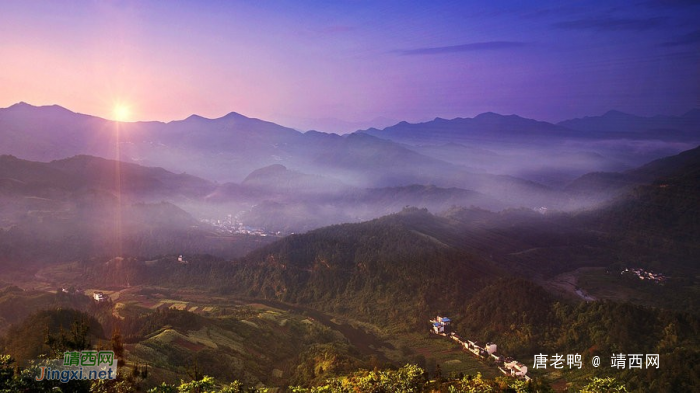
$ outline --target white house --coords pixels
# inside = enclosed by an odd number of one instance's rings
[[[489,343],[486,344],[485,348],[489,355],[491,355],[497,352],[497,345],[494,343],[489,342]]]
[[[506,369],[510,370],[511,374],[511,375],[516,376],[522,377],[526,375],[527,373],[527,368],[524,364],[514,360],[513,360],[509,362],[505,362],[504,365]]]
[[[100,302],[106,300],[106,296],[101,292],[95,292],[93,295],[94,300]]]
[[[451,321],[449,318],[441,316],[437,316],[436,319],[430,321],[432,324],[432,328],[434,333],[437,334],[445,334],[449,332],[449,328]]]

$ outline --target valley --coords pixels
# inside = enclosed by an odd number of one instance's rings
[[[131,124],[143,139],[129,141],[128,153],[157,141],[166,149],[216,148],[188,132],[232,132],[249,147],[274,148],[275,162],[264,159],[266,152],[237,167],[237,181],[223,180],[206,167],[231,165],[216,154],[201,158],[202,168],[212,179],[181,173],[166,160],[163,169],[105,157],[111,154],[85,147],[75,156],[45,162],[7,155],[0,157],[0,334],[0,347],[24,368],[43,353],[50,353],[66,331],[74,335],[83,327],[90,347],[123,349],[123,382],[138,391],[213,377],[218,383],[281,391],[317,389],[362,378],[417,373],[413,384],[440,391],[483,381],[494,389],[515,389],[522,381],[533,391],[576,390],[607,377],[633,391],[645,391],[662,383],[674,389],[695,385],[687,358],[697,357],[698,276],[696,262],[700,251],[699,154],[692,127],[696,112],[665,120],[680,127],[672,136],[647,132],[631,135],[576,135],[578,130],[522,118],[495,114],[362,131],[345,136],[299,132],[236,114],[219,119],[190,118],[173,124]],[[660,354],[665,369],[636,371],[586,367],[579,370],[540,370],[530,367],[535,353],[578,353],[585,362],[619,352]],[[430,335],[428,321],[436,315],[450,315],[459,334],[497,343],[500,352],[527,365],[529,381],[503,376],[492,360],[475,358],[457,342]],[[10,109],[11,116],[44,114],[57,124],[88,120],[68,111],[23,105]],[[640,154],[612,154],[621,144],[632,150],[642,139],[654,146]],[[641,126],[660,121],[612,114],[597,117],[598,122],[622,118]],[[502,141],[520,126],[523,132],[513,140],[530,145],[522,149]],[[513,166],[567,145],[566,149],[529,165]],[[242,152],[234,149],[236,160],[246,160]],[[566,159],[569,167],[558,167],[556,161]],[[439,129],[439,140],[427,136]]]
[[[354,367],[374,367],[413,361],[418,358],[424,367],[433,368],[439,363],[447,375],[480,373],[490,376],[496,375],[488,366],[466,356],[459,350],[429,336],[425,331],[400,334],[388,334],[382,327],[327,313],[303,306],[262,299],[249,299],[218,295],[196,289],[143,286],[117,287],[94,287],[79,276],[82,288],[71,294],[61,293],[61,288],[76,287],[59,283],[76,278],[75,263],[36,273],[33,279],[22,280],[26,288],[15,291],[15,298],[0,300],[0,308],[5,310],[14,303],[24,303],[24,316],[55,303],[54,297],[72,298],[86,310],[103,309],[103,316],[118,326],[120,322],[148,316],[181,312],[181,318],[141,338],[129,336],[125,327],[120,328],[124,335],[126,356],[132,364],[149,365],[152,375],[169,382],[177,382],[180,375],[196,362],[203,372],[223,380],[230,380],[232,371],[234,376],[249,385],[264,384],[268,386],[289,384],[300,380],[300,367],[311,367],[311,373],[318,378],[349,370],[336,364],[338,356],[343,357]],[[318,346],[322,354],[313,353],[305,365],[298,365],[296,355],[287,352],[291,343],[297,341],[304,344],[307,351]],[[218,370],[206,358],[223,356],[235,369]],[[38,297],[46,298],[46,303],[29,306],[28,299]],[[91,297],[96,292],[105,293],[105,300],[98,302]],[[277,346],[265,344],[265,340],[280,340],[284,339]],[[6,332],[9,325],[4,323],[0,330]]]
[[[671,393],[700,391],[700,4],[696,1],[454,1],[63,1],[0,1],[0,266],[0,393]]]

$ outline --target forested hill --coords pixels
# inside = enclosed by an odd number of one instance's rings
[[[651,185],[638,188],[605,209],[577,214],[551,213],[541,214],[528,209],[510,210],[496,213],[475,209],[455,209],[438,216],[421,209],[409,208],[400,213],[363,223],[331,226],[300,235],[291,236],[251,253],[239,262],[234,281],[251,296],[301,303],[376,320],[384,318],[420,320],[425,313],[433,313],[442,309],[450,310],[494,277],[509,276],[532,278],[547,277],[587,266],[607,267],[615,264],[625,266],[652,266],[672,274],[688,274],[693,278],[697,271],[691,260],[698,255],[700,212],[698,200],[700,178],[695,170],[670,172],[670,177],[659,178]],[[683,168],[690,168],[685,159]]]
[[[401,212],[363,223],[336,225],[285,238],[253,252],[233,263],[214,266],[191,266],[179,268],[188,272],[169,271],[166,275],[185,274],[189,284],[198,281],[245,296],[265,298],[307,305],[372,321],[383,320],[422,323],[427,315],[442,310],[453,311],[472,294],[497,277],[547,278],[582,267],[642,267],[656,269],[672,276],[692,278],[682,286],[692,288],[697,269],[693,261],[698,252],[700,215],[698,211],[698,177],[693,171],[655,180],[652,185],[639,188],[605,209],[575,214],[549,212],[541,214],[530,209],[507,210],[499,213],[476,209],[456,208],[436,216],[423,209],[408,208]]]
[[[290,236],[271,245],[255,251],[242,260],[234,280],[248,295],[316,306],[325,310],[359,316],[374,321],[407,321],[412,328],[424,325],[425,318],[438,310],[456,309],[462,300],[474,293],[484,279],[505,274],[503,270],[492,263],[456,247],[450,237],[455,232],[448,221],[432,215],[423,209],[406,209],[400,213],[363,223],[338,225],[316,230],[303,235]]]
[[[611,190],[615,194],[623,194],[636,186],[649,184],[659,178],[673,178],[677,176],[698,174],[700,170],[700,146],[687,150],[675,155],[669,156],[652,161],[640,167],[623,172],[592,172],[579,177],[566,186],[566,191],[572,195],[580,197],[586,195],[591,196],[598,195],[602,201],[610,197]]]
[[[465,307],[455,319],[460,334],[473,339],[496,342],[499,352],[526,359],[538,353],[560,353],[577,353],[582,356],[584,363],[582,374],[568,376],[573,380],[593,371],[589,366],[593,356],[608,358],[613,353],[659,353],[662,364],[659,369],[631,370],[620,370],[609,367],[602,367],[594,371],[596,376],[611,376],[623,381],[630,392],[637,391],[671,392],[694,391],[700,382],[697,366],[700,326],[695,315],[611,301],[581,302],[574,305],[553,297],[535,284],[521,279],[504,279],[495,281],[468,300]]]
[[[648,179],[655,179],[667,177],[675,177],[681,175],[697,175],[700,171],[700,146],[693,149],[687,150],[676,155],[665,157],[651,162],[638,168],[628,171],[628,174],[641,177]]]
[[[700,255],[700,147],[676,156],[654,162],[637,170],[648,174],[663,173],[649,185],[640,186],[624,196],[619,198],[607,208],[591,213],[588,218],[598,224],[600,229],[623,238],[631,252],[635,251],[642,255],[650,250],[656,254],[665,253],[677,256],[672,263],[687,268],[691,272],[697,272],[697,260]]]

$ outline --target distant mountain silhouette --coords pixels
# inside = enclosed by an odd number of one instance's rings
[[[652,140],[641,149],[639,137],[654,136],[643,130],[631,141],[604,130],[580,130],[512,115],[485,113],[472,118],[440,119],[418,124],[400,123],[382,130],[370,129],[342,136],[313,131],[303,132],[233,112],[213,120],[195,114],[179,121],[120,123],[77,113],[58,106],[37,107],[21,103],[0,110],[0,152],[33,161],[61,160],[79,155],[88,155],[151,167],[161,167],[172,173],[185,173],[219,182],[219,185],[191,177],[132,171],[128,165],[122,164],[122,191],[137,193],[151,188],[189,198],[209,197],[209,201],[233,201],[249,203],[261,198],[279,203],[292,200],[292,196],[329,194],[350,188],[358,190],[408,187],[414,185],[433,185],[439,189],[470,190],[497,202],[488,206],[521,207],[548,206],[554,208],[572,207],[563,202],[559,190],[576,178],[590,172],[619,172],[696,145],[689,141]],[[96,181],[105,173],[109,175],[110,164],[93,159],[88,167],[75,158],[70,161],[54,163],[53,168],[70,168]],[[690,124],[699,117],[697,109],[681,117],[685,123],[674,117],[654,117],[656,123]],[[631,123],[632,116],[611,111],[602,120]],[[1,184],[8,189],[21,185],[8,177]],[[254,171],[266,167],[273,168],[248,178]],[[101,180],[103,185],[116,182],[108,176]],[[685,129],[678,129],[685,135],[697,135]]]
[[[114,149],[110,149],[110,141],[114,141],[113,122],[91,116],[75,113],[56,105],[37,107],[24,103],[20,103],[4,109],[0,109],[0,153],[7,154],[12,154],[25,159],[44,161],[69,157],[78,154],[90,154],[114,158]]]
[[[95,157],[82,155],[46,163],[23,160],[12,156],[0,156],[0,179],[11,179],[23,185],[29,197],[33,192],[41,189],[70,194],[91,189],[98,189],[140,198],[157,199],[166,196],[173,200],[179,197],[196,197],[205,195],[215,188],[214,183],[186,174],[175,174],[160,168],[152,168]]]
[[[555,138],[573,138],[579,136],[570,129],[545,122],[520,117],[516,115],[504,115],[488,112],[479,115],[473,118],[457,118],[450,120],[438,118],[428,122],[414,124],[403,122],[382,130],[374,129],[363,130],[359,132],[398,142],[417,145],[428,145],[454,143],[492,142],[499,141],[508,144],[518,143],[522,141],[543,140]]]
[[[484,113],[472,118],[457,118],[450,120],[438,118],[428,122],[413,124],[404,122],[379,130],[375,128],[359,131],[371,135],[398,142],[416,145],[431,145],[451,143],[486,143],[498,141],[507,145],[517,142],[528,141],[536,141],[544,143],[562,139],[608,139],[615,138],[661,140],[700,140],[700,110],[696,109],[681,116],[666,116],[640,117],[613,110],[601,116],[588,117],[563,121],[556,124],[528,119],[515,115],[502,115],[491,112]]]
[[[166,123],[154,122],[119,123],[95,117],[74,113],[56,106],[36,107],[26,104],[18,104],[9,108],[0,109],[0,153],[11,154],[25,159],[45,161],[84,154],[153,166],[161,166],[176,172],[185,172],[221,181],[240,181],[255,169],[274,164],[280,164],[312,174],[345,173],[358,185],[379,186],[371,182],[385,179],[403,182],[402,177],[429,167],[441,171],[453,170],[450,165],[418,154],[395,144],[367,136],[342,136],[313,132],[302,133],[273,123],[247,117],[233,112],[220,118],[210,119],[195,115],[183,120]],[[376,173],[367,173],[369,167]]]
[[[700,133],[700,110],[694,109],[681,116],[667,116],[641,117],[613,110],[607,112],[601,116],[587,117],[562,121],[558,125],[601,137],[647,140],[676,140],[681,141],[698,140]]]
[[[398,123],[398,120],[382,117],[377,117],[371,120],[365,121],[347,121],[335,118],[326,117],[322,118],[305,118],[289,116],[281,116],[283,124],[291,125],[296,129],[305,131],[320,130],[324,132],[340,134],[340,135],[353,132],[359,130],[373,127],[382,128]]]
[[[621,171],[661,157],[678,153],[700,143],[700,111],[696,110],[679,117],[667,116],[656,116],[652,118],[642,118],[615,111],[611,111],[602,116],[570,120],[556,124],[528,119],[513,115],[506,116],[490,112],[481,114],[473,118],[458,118],[450,120],[438,118],[428,122],[413,124],[402,122],[382,130],[370,129],[356,132],[397,142],[421,154],[462,166],[469,171],[511,175],[557,188],[564,186],[579,176],[595,171]]]

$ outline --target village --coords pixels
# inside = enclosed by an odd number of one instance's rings
[[[656,273],[639,268],[625,268],[621,273],[621,275],[632,274],[641,280],[647,280],[655,283],[660,284],[666,281],[666,276],[660,273]]]
[[[467,351],[480,358],[485,359],[492,358],[501,372],[505,375],[521,379],[528,381],[530,378],[527,374],[527,366],[510,357],[505,357],[497,354],[497,344],[489,342],[482,347],[478,342],[463,338],[454,332],[452,330],[450,318],[442,316],[437,316],[434,320],[430,320],[432,326],[431,333],[450,338],[456,342]]]
[[[233,215],[229,214],[225,219],[202,219],[201,222],[211,225],[215,228],[217,232],[224,234],[242,234],[246,235],[267,237],[268,236],[281,236],[282,232],[274,232],[268,231],[263,228],[258,228],[246,225],[238,220]]]

